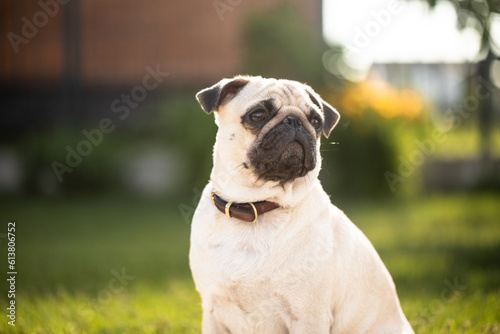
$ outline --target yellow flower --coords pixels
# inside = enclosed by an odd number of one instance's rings
[[[399,118],[409,120],[416,120],[423,115],[425,105],[423,100],[415,90],[407,88],[405,89],[398,89],[383,80],[376,78],[347,86],[341,94],[328,94],[328,99],[332,101],[334,105],[338,105],[342,113],[351,118],[358,118],[370,112],[388,120]]]

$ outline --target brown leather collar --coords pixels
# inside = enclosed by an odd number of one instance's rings
[[[226,215],[227,217],[239,219],[248,222],[255,222],[260,214],[273,210],[279,207],[277,203],[266,201],[244,203],[240,203],[226,202],[214,192],[212,192],[211,197],[214,204],[218,210]]]

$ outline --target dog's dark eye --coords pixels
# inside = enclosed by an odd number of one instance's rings
[[[261,109],[259,109],[250,113],[249,116],[250,121],[254,122],[255,123],[261,123],[266,120],[267,115],[265,110]]]
[[[320,130],[322,126],[321,121],[318,117],[315,117],[310,121],[312,126],[317,130]]]

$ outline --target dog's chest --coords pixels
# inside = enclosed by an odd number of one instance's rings
[[[264,281],[258,280],[252,283],[235,281],[226,285],[220,285],[216,290],[212,291],[210,308],[216,319],[227,328],[236,333],[286,333],[291,323],[297,320],[300,313],[291,303],[289,296],[278,288],[270,281]]]
[[[304,249],[297,240],[296,232],[279,229],[269,229],[262,231],[239,231],[238,235],[226,230],[230,235],[213,234],[208,243],[209,255],[209,261],[205,263],[210,269],[210,287],[205,291],[215,314],[226,320],[234,319],[234,326],[245,324],[246,328],[265,328],[268,333],[270,328],[274,328],[273,333],[280,333],[289,324],[297,319],[301,311],[290,302],[290,296],[302,296],[315,279],[311,277],[318,270],[318,266],[311,259],[315,248]],[[228,328],[234,328],[228,324]]]
[[[270,271],[275,270],[287,259],[283,255],[290,248],[290,244],[286,244],[285,236],[280,234],[279,229],[271,227],[249,227],[241,229],[235,228],[230,228],[224,233],[217,233],[212,235],[208,241],[208,247],[209,257],[214,269],[214,274],[223,280],[228,279],[231,281],[236,280],[243,280],[247,277],[252,280],[259,276],[264,276]]]
[[[287,324],[296,319],[296,314],[286,296],[290,296],[290,290],[298,290],[298,286],[294,288],[289,280],[293,275],[292,270],[300,267],[293,264],[297,257],[293,256],[294,248],[292,244],[286,240],[286,232],[270,229],[264,231],[256,230],[244,230],[233,234],[231,230],[225,231],[231,235],[216,234],[212,236],[208,242],[208,254],[206,265],[211,268],[209,288],[203,291],[204,297],[216,318],[233,332],[250,333],[259,333],[270,332],[277,333],[286,332]]]

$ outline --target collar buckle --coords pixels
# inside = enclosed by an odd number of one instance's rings
[[[229,202],[227,202],[225,206],[225,214],[228,218],[232,218],[230,212],[231,205],[234,203],[231,201]]]

